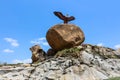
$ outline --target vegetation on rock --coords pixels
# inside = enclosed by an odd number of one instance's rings
[[[55,56],[56,57],[75,57],[76,58],[80,57],[81,54],[79,54],[83,51],[85,51],[90,53],[94,55],[99,55],[101,58],[106,59],[110,58],[115,59],[120,59],[120,56],[116,54],[115,55],[115,50],[110,48],[104,47],[93,45],[87,44],[83,44],[85,45],[81,45],[77,47],[67,48],[69,49],[64,49],[60,51],[57,52]]]
[[[120,77],[112,77],[114,78],[110,78],[107,80],[120,80]]]
[[[56,57],[71,57],[78,58],[80,54],[79,54],[81,50],[82,49],[80,49],[76,47],[72,47],[74,48],[65,49],[57,52],[55,56]]]

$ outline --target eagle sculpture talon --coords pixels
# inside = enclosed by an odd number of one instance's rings
[[[70,21],[75,20],[75,17],[73,16],[67,17],[69,16],[65,16],[60,12],[56,12],[55,10],[54,14],[59,18],[64,21],[64,24],[66,24]]]

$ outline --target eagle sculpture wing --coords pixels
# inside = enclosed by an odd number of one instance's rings
[[[66,18],[68,19],[66,20],[70,21],[75,20],[75,17],[73,16],[71,16]]]
[[[59,18],[64,21],[65,25],[66,24],[70,21],[74,20],[76,18],[74,16],[70,16],[70,17],[65,16],[60,12],[55,11],[54,14]]]
[[[54,14],[59,18],[63,20],[65,19],[65,16],[60,12],[56,12],[55,10]]]

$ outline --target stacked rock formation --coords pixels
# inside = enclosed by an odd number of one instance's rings
[[[115,50],[110,48],[104,47],[94,46],[96,45],[85,44],[87,45],[82,45],[77,47],[63,50],[58,52],[56,55],[59,55],[59,57],[55,58],[54,57],[46,60],[37,64],[33,64],[30,66],[23,66],[22,64],[18,66],[4,66],[0,67],[0,79],[3,80],[109,80],[109,78],[114,77],[120,77],[120,56],[119,58],[120,53],[119,53]],[[77,57],[71,55],[76,53],[78,54]],[[60,56],[61,53],[61,58]],[[68,55],[65,55],[66,54]]]
[[[31,56],[32,62],[32,63],[44,61],[46,57],[46,54],[44,50],[38,45],[35,45],[30,48],[30,49],[32,53],[32,58]]]
[[[56,51],[63,50],[61,49],[69,48],[80,45],[80,44],[84,42],[85,36],[84,38],[84,33],[82,31],[79,27],[72,24],[60,24],[56,25],[50,28],[47,33],[46,36],[46,38],[49,44],[52,48],[53,49]]]

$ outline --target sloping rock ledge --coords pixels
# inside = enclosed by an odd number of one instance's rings
[[[60,51],[53,57],[46,60],[37,64],[32,64],[28,66],[23,66],[23,65],[15,67],[16,66],[10,66],[12,67],[5,66],[8,68],[2,67],[0,67],[0,80],[37,80],[107,80],[108,78],[115,77],[120,77],[120,54],[119,52],[115,50],[110,48],[102,47],[86,44],[87,45],[83,45],[73,48]]]

